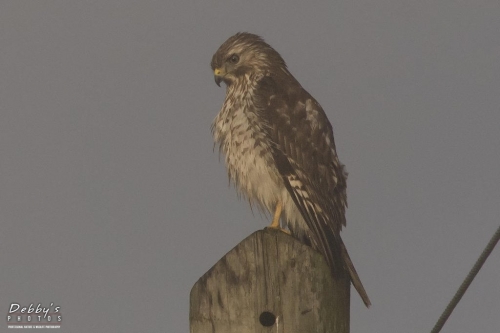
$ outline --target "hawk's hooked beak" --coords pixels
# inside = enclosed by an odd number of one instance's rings
[[[216,68],[214,71],[214,76],[215,82],[220,88],[220,84],[223,79],[225,72],[220,68]]]

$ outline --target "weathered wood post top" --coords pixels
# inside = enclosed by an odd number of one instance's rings
[[[252,332],[303,333],[349,333],[350,281],[347,273],[342,278],[334,279],[328,266],[322,255],[281,231],[267,228],[252,234],[230,251],[196,282],[191,291],[190,298],[190,333],[248,333]]]

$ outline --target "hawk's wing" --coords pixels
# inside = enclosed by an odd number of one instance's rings
[[[327,260],[334,268],[337,263],[331,258],[333,250],[331,246],[339,242],[335,240],[345,222],[346,192],[345,174],[335,152],[335,147],[331,125],[319,104],[297,83],[290,84],[290,79],[286,82],[277,82],[277,78],[266,76],[261,80],[257,91],[258,107],[261,111],[260,115],[266,121],[268,134],[274,144],[273,155],[277,167],[290,194],[314,236],[312,240],[320,251],[326,255]]]
[[[347,174],[336,153],[332,127],[319,103],[294,80],[279,81],[276,77],[265,76],[259,83],[256,104],[259,110],[259,114],[266,123],[267,132],[273,143],[273,157],[287,189],[311,231],[313,247],[322,253],[335,274],[341,274],[345,271],[341,267],[346,268],[350,274],[354,285],[368,306],[370,303],[340,236],[340,230],[345,223],[346,193],[346,182]]]

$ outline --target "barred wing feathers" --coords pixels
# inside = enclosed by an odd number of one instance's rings
[[[323,110],[310,94],[301,87],[299,83],[286,76],[286,82],[279,82],[281,78],[266,76],[259,83],[256,102],[260,117],[266,122],[267,134],[273,143],[273,157],[277,168],[291,197],[308,226],[311,244],[314,248],[323,254],[336,276],[344,272],[344,267],[348,271],[354,286],[368,307],[370,302],[340,236],[341,227],[345,226],[346,190],[346,173],[336,154],[332,128]]]

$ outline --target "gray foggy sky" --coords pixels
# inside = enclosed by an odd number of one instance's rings
[[[0,332],[9,331],[5,319],[10,303],[60,304],[63,317],[62,332],[188,332],[189,291],[194,283],[229,250],[254,231],[267,226],[269,219],[251,211],[228,184],[226,172],[213,147],[209,126],[222,105],[225,91],[215,85],[209,65],[212,56],[222,42],[239,30],[260,34],[285,58],[292,73],[321,104],[333,125],[339,157],[349,170],[347,227],[342,235],[374,306],[368,310],[352,291],[351,332],[428,332],[500,223],[500,11],[499,1],[325,1],[316,3],[293,1],[1,1],[0,6],[0,287]],[[500,250],[495,250],[441,332],[500,332]]]

